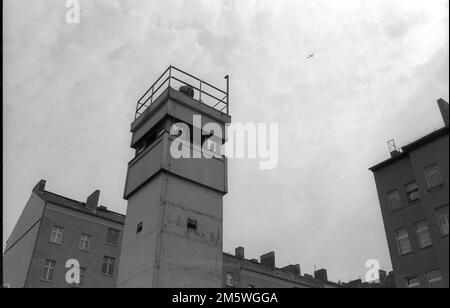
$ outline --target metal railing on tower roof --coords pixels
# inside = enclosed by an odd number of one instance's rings
[[[209,106],[225,114],[229,115],[229,75],[225,76],[226,81],[226,90],[222,90],[194,76],[171,65],[164,72],[140,98],[137,102],[135,117],[136,120],[149,107],[160,94],[168,88],[177,88],[177,86],[190,86],[194,91],[194,98],[199,102]]]

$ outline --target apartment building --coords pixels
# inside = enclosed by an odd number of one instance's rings
[[[397,287],[421,287],[436,288],[449,286],[449,115],[449,104],[440,98],[438,103],[444,122],[444,127],[430,133],[399,149],[390,141],[390,147],[391,157],[384,161],[370,168],[374,175],[392,263],[394,271],[395,282]]]

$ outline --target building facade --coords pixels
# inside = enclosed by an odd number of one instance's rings
[[[223,254],[223,287],[226,288],[341,288],[342,285],[328,281],[326,269],[321,269],[316,271],[313,276],[308,274],[302,275],[299,264],[294,264],[279,268],[275,266],[275,252],[270,252],[261,256],[259,261],[256,259],[246,259],[244,256],[244,247],[237,247],[234,255],[226,253]]]
[[[390,254],[393,267],[396,287],[449,287],[449,186],[449,148],[448,103],[440,99],[438,103],[443,117],[445,126],[399,149],[391,146],[391,157],[384,161],[370,168],[374,175],[388,244]]]
[[[20,217],[7,242],[3,257],[3,276],[4,286],[15,288],[63,288],[68,287],[109,288],[115,287],[117,278],[124,219],[123,215],[113,212],[102,206],[98,206],[99,193],[98,189],[88,197],[86,202],[81,202],[64,197],[45,190],[45,181],[41,180],[35,187]],[[68,260],[75,260],[79,263],[80,274],[78,283],[65,279],[70,267],[66,267]]]

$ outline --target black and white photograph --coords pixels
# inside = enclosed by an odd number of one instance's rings
[[[71,289],[148,288],[166,289],[152,294],[169,304],[202,306],[239,303],[279,304],[302,293],[299,289],[342,289],[449,288],[449,0],[2,0],[2,124],[3,152],[2,169],[2,288],[67,288]]]

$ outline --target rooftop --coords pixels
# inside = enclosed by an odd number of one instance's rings
[[[449,105],[444,99],[440,98],[437,101],[440,112],[445,126],[430,133],[402,147],[401,150],[397,149],[395,145],[394,140],[388,142],[391,153],[391,158],[388,159],[369,168],[373,173],[388,165],[409,155],[410,152],[431,142],[449,133]]]
[[[193,98],[200,103],[207,105],[225,114],[229,115],[229,75],[225,76],[226,82],[226,90],[222,90],[215,86],[194,76],[171,65],[163,72],[163,73],[139,99],[136,106],[135,119],[142,115],[149,106],[168,88],[177,89]]]
[[[45,201],[52,204],[60,206],[80,212],[95,216],[100,218],[115,222],[123,225],[125,222],[125,215],[109,210],[103,206],[98,206],[93,210],[87,207],[87,203],[68,198],[49,191],[45,190],[45,181],[41,180],[36,186],[33,190],[37,195]]]
[[[377,164],[369,168],[373,173],[384,167],[409,155],[410,152],[431,142],[449,133],[449,127],[443,127],[438,129],[402,147],[400,152],[396,155]]]

